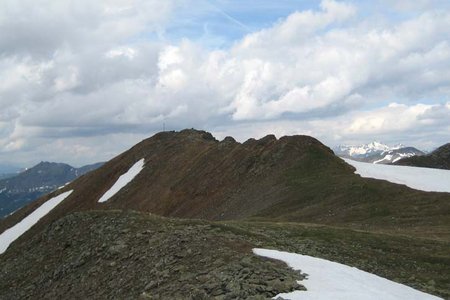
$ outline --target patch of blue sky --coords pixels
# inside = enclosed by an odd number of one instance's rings
[[[193,2],[188,3],[177,9],[168,27],[165,32],[165,36],[171,41],[175,42],[185,38],[194,40],[209,48],[226,48],[249,33],[257,31],[271,26],[275,23],[296,11],[301,11],[309,9],[316,9],[320,6],[320,1],[305,1],[283,0],[276,1],[260,0],[237,1],[225,0],[201,0],[195,2],[195,5],[187,5]]]
[[[321,0],[248,0],[244,1],[232,0],[197,0],[193,1],[186,1],[176,8],[171,18],[162,30],[155,32],[143,32],[136,39],[156,40],[177,43],[183,39],[189,39],[208,49],[228,48],[248,34],[269,27],[297,11],[303,11],[307,10],[320,11]],[[371,23],[375,22],[387,26],[391,26],[421,14],[423,10],[420,5],[394,5],[387,0],[348,0],[343,2],[349,3],[357,7],[357,16],[343,25],[331,24],[316,34],[322,34],[336,27],[346,26],[363,21]],[[428,0],[423,2],[433,2],[436,9],[450,7],[450,1]]]

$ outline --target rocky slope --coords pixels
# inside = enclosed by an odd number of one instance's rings
[[[252,244],[233,232],[223,230],[208,223],[175,221],[147,215],[113,212],[108,214],[98,213],[80,213],[67,216],[52,224],[40,235],[33,238],[25,247],[25,253],[15,260],[14,251],[1,258],[2,267],[0,274],[0,299],[7,299],[139,299],[268,299],[283,291],[290,291],[301,288],[296,282],[303,278],[300,274],[289,269],[279,262],[262,259],[251,254]],[[43,269],[41,263],[46,264]]]
[[[450,143],[446,143],[448,144],[443,145],[432,152],[430,154],[418,157],[414,157],[404,158],[394,163],[400,165],[423,167],[443,169],[450,169]]]
[[[306,275],[294,272],[281,263],[254,256],[251,251],[254,246],[295,252],[324,258],[343,263],[445,298],[450,296],[450,282],[448,242],[396,235],[365,232],[323,226],[275,222],[212,222],[196,220],[169,219],[143,213],[110,210],[75,213],[57,220],[29,239],[23,239],[12,245],[11,249],[0,257],[0,299],[106,299],[269,299],[279,292],[303,288],[295,283]]]
[[[100,167],[103,163],[88,165],[79,168],[75,168],[69,165],[63,163],[41,162],[35,166],[15,175],[0,180],[0,218],[4,217],[30,202],[48,193],[86,173]]]

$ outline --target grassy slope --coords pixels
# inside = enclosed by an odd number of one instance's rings
[[[359,229],[410,234],[417,236],[431,237],[449,240],[450,236],[450,193],[429,193],[415,190],[402,186],[379,180],[362,178],[348,170],[354,168],[339,159],[330,159],[329,154],[312,148],[306,155],[307,156],[285,172],[286,181],[290,188],[290,195],[289,200],[273,206],[257,215],[254,219],[325,224],[344,226]]]

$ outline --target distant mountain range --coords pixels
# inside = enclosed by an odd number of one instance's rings
[[[395,146],[389,146],[385,144],[378,142],[372,142],[368,144],[359,145],[355,146],[347,145],[341,145],[333,149],[336,155],[347,158],[350,158],[354,160],[363,162],[376,163],[389,164],[394,163],[404,158],[416,156],[420,156],[425,155],[425,153],[413,147],[408,147],[404,145],[400,144]]]
[[[64,163],[42,162],[35,166],[24,171],[18,174],[4,174],[2,179],[0,176],[0,218],[2,218],[43,195],[48,193],[86,173],[101,166],[104,163],[98,163],[84,166],[80,168],[76,168]]]
[[[412,166],[433,168],[444,169],[450,169],[450,143],[446,143],[448,144],[443,145],[427,155],[404,158],[398,161],[394,162],[394,164]]]

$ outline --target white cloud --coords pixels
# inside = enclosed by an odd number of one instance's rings
[[[277,136],[300,134],[312,135],[328,145],[332,146],[341,143],[357,143],[365,141],[381,140],[389,144],[402,143],[429,150],[436,146],[448,142],[448,134],[450,130],[450,103],[429,105],[421,104],[408,105],[392,103],[377,109],[365,111],[357,110],[332,118],[283,120],[271,120],[253,123],[243,123],[231,127],[217,127],[214,133],[221,139],[228,135],[234,136],[242,142],[251,137],[261,138],[268,133],[273,133]]]
[[[168,46],[162,50],[159,55],[158,64],[159,70],[163,71],[170,67],[170,66],[179,64],[183,62],[183,57],[182,55],[179,47],[172,46]]]
[[[71,89],[75,88],[78,84],[80,82],[78,81],[79,73],[78,68],[75,66],[68,66],[65,71],[65,73],[60,76],[55,78],[54,81],[54,86],[57,92],[62,92]]]
[[[48,58],[52,56],[55,50],[67,47],[79,51],[95,47],[104,47],[110,45],[116,45],[125,39],[132,38],[137,34],[154,32],[160,30],[167,20],[175,1],[139,0],[118,1],[112,0],[107,1],[71,0],[56,1],[48,0],[6,0],[0,2],[0,52],[4,54],[17,55],[26,55],[39,56]]]
[[[19,0],[0,3],[0,161],[14,153],[17,161],[29,156],[36,160],[46,159],[42,155],[55,155],[48,145],[64,149],[75,148],[77,162],[90,151],[109,153],[105,147],[121,149],[158,130],[166,123],[168,128],[201,127],[222,134],[234,132],[244,139],[248,133],[259,137],[273,131],[278,134],[302,133],[317,136],[329,144],[359,139],[365,141],[377,135],[387,139],[410,139],[422,144],[439,144],[449,129],[448,107],[450,102],[450,11],[446,9],[432,9],[424,4],[427,9],[403,20],[375,23],[360,21],[359,8],[343,1],[323,0],[318,9],[294,12],[270,26],[244,36],[227,49],[207,49],[186,37],[172,43],[165,39],[164,31],[179,1],[39,1]],[[133,138],[116,139],[124,143],[110,144],[106,137],[127,135]],[[430,136],[432,130],[439,133]],[[107,157],[98,155],[99,160]]]
[[[125,57],[131,60],[132,59],[134,58],[136,54],[136,50],[131,47],[119,47],[108,51],[105,55],[109,58],[122,57],[120,56]]]
[[[262,30],[258,32],[247,35],[238,47],[246,49],[251,48],[260,49],[264,51],[267,47],[271,48],[276,44],[280,46],[293,45],[301,43],[312,34],[318,30],[322,29],[331,24],[345,21],[354,15],[356,11],[355,7],[349,4],[344,3],[331,0],[323,0],[320,5],[321,10],[317,12],[310,10],[292,13],[284,20],[275,25],[271,28]]]
[[[392,28],[374,28],[363,30],[357,27],[332,29],[322,34],[318,33],[305,41],[292,44],[291,40],[285,43],[281,43],[277,34],[269,35],[267,30],[251,35],[252,43],[245,40],[234,48],[232,54],[241,60],[241,67],[251,61],[254,65],[244,76],[244,81],[235,100],[233,116],[237,119],[259,119],[269,117],[277,117],[286,112],[297,113],[344,104],[349,99],[361,94],[366,102],[377,101],[381,98],[406,97],[414,101],[424,96],[440,94],[440,89],[450,87],[450,79],[448,75],[450,71],[448,42],[449,34],[444,28],[450,27],[450,13],[425,13],[416,19],[407,21]],[[288,19],[281,25],[296,27],[295,23],[291,24]],[[264,48],[258,47],[259,41],[264,44]],[[272,78],[266,83],[264,78]],[[274,91],[272,95],[265,90]]]
[[[425,114],[434,108],[438,108],[440,110],[447,110],[446,106],[438,106],[419,104],[411,106],[403,105],[404,104],[391,103],[387,107],[367,112],[360,113],[352,122],[348,128],[348,131],[352,134],[368,134],[391,133],[397,131],[404,131],[412,129],[417,126],[421,126],[432,125],[433,121],[432,115],[428,118],[422,118]]]

